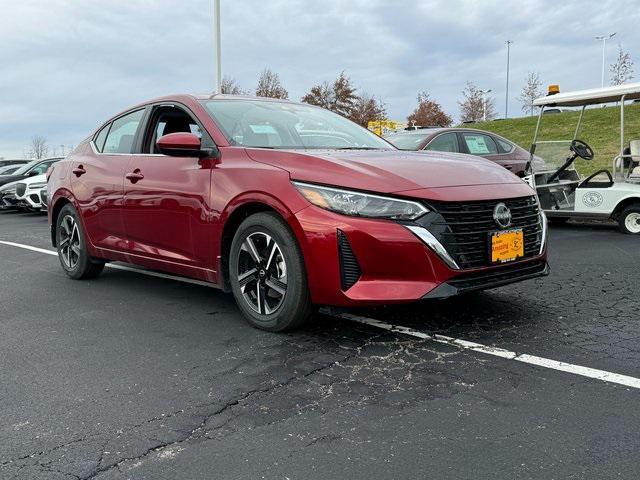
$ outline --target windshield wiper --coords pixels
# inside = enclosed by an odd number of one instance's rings
[[[330,149],[343,150],[381,150],[384,148],[380,147],[333,147]]]

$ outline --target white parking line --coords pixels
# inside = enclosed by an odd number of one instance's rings
[[[430,334],[399,325],[394,325],[372,318],[345,313],[333,313],[330,309],[322,308],[321,312],[330,316],[409,336],[421,339],[449,345],[465,350],[469,350],[510,360],[573,374],[606,382],[613,383],[633,388],[640,389],[640,379],[634,377],[582,366],[522,353],[521,354],[501,348],[487,346],[465,340],[437,334]],[[110,268],[138,273],[150,276],[210,287],[214,284],[182,277],[113,264],[105,265]],[[57,251],[6,241],[0,240],[0,244],[11,246],[49,255],[57,256]]]
[[[110,263],[105,265],[105,267],[113,269],[138,273],[149,276],[179,281],[185,283],[193,284],[213,288],[217,288],[214,284],[207,282],[158,272],[116,264]],[[0,244],[16,247],[40,253],[42,253],[54,256],[58,256],[57,251],[6,241],[0,241]]]
[[[519,354],[508,350],[484,345],[456,338],[435,334],[430,334],[402,326],[389,324],[376,319],[346,313],[330,314],[335,317],[360,323],[390,331],[422,339],[450,345],[461,349],[470,350],[490,355],[550,369],[556,370],[633,388],[640,389],[640,379],[629,376],[554,360],[523,353]]]

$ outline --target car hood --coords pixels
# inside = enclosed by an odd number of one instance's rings
[[[247,154],[256,161],[268,164],[288,171],[293,180],[305,181],[384,193],[396,193],[410,190],[512,183],[522,183],[522,180],[505,169],[486,159],[470,155],[439,152],[418,153],[392,150],[360,151],[328,150],[316,151],[274,150],[254,148],[246,148]]]
[[[33,177],[27,177],[29,178],[25,180],[22,182],[28,184],[26,185],[31,185],[35,183],[46,183],[46,174],[40,174],[42,175],[31,176]]]
[[[25,175],[4,175],[0,176],[0,186],[1,186],[27,178]]]

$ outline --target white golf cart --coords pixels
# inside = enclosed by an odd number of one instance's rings
[[[552,222],[561,222],[573,218],[610,218],[617,221],[623,233],[640,234],[640,139],[632,140],[626,146],[624,140],[624,112],[625,102],[640,99],[640,83],[555,94],[558,86],[551,86],[549,95],[536,99],[532,105],[541,107],[531,148],[531,164],[536,190],[543,210]],[[620,110],[620,151],[612,160],[612,170],[600,170],[585,178],[581,177],[573,164],[577,157],[590,161],[595,156],[592,148],[579,138],[580,131],[586,106],[617,102]],[[573,138],[569,140],[540,141],[538,136],[546,108],[571,107],[582,107]]]

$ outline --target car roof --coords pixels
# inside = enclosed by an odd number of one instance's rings
[[[395,131],[388,134],[388,136],[395,135],[423,135],[425,136],[433,134],[447,131],[454,132],[461,132],[482,133],[496,136],[502,138],[501,136],[493,132],[486,131],[478,129],[459,127],[430,127],[414,130],[409,130]]]
[[[286,99],[282,99],[249,95],[214,94],[174,94],[151,99],[139,104],[141,106],[153,103],[157,103],[175,101],[193,100],[197,101],[204,100],[224,100],[228,99],[235,100],[248,100],[270,102],[300,104],[302,102],[296,102]],[[130,107],[127,111],[131,110]]]

